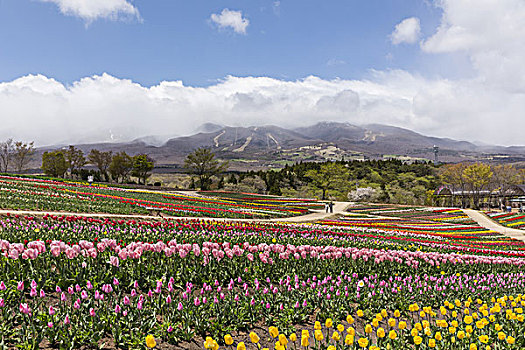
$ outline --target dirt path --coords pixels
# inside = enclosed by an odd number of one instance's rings
[[[481,226],[485,228],[490,230],[495,231],[509,237],[525,242],[525,231],[506,227],[497,223],[488,217],[484,214],[478,211],[470,209],[463,209],[463,212],[476,222]]]
[[[347,202],[334,202],[333,213],[326,213],[325,210],[316,210],[312,213],[306,215],[294,217],[278,219],[272,219],[269,221],[290,222],[300,223],[303,222],[311,222],[326,219],[333,217],[337,215],[343,215],[346,213],[346,209],[353,203]]]
[[[183,217],[163,215],[164,216],[140,215],[110,214],[104,213],[85,213],[63,212],[41,211],[19,210],[0,210],[0,215],[4,215],[8,214],[12,215],[29,216],[42,216],[47,214],[57,216],[80,216],[97,218],[130,219],[140,219],[144,220],[159,219],[186,219],[190,220],[195,219],[202,219],[222,221],[234,221],[257,222],[280,222],[299,223],[312,222],[329,218],[338,214],[344,214],[345,210],[352,203],[346,202],[334,202],[334,213],[327,213],[323,210],[317,210],[313,213],[300,216],[285,218],[261,219],[246,219],[224,218],[196,217],[187,216]]]

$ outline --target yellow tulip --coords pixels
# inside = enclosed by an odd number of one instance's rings
[[[308,337],[306,337],[302,336],[301,339],[301,346],[303,347],[307,347],[309,346],[309,342]]]
[[[279,340],[280,344],[284,346],[285,347],[287,346],[288,342],[288,341],[285,335],[283,334],[279,334]]]
[[[249,336],[252,343],[256,344],[259,343],[260,339],[258,335],[254,332],[250,332]],[[228,345],[230,345],[229,343]]]
[[[388,323],[389,326],[391,327],[395,327],[396,323],[396,320],[393,318],[389,318]]]
[[[295,333],[293,333],[289,336],[290,340],[290,341],[295,342],[297,339],[297,337]]]
[[[486,335],[482,335],[478,337],[479,341],[484,344],[487,344],[489,339],[490,338]]]
[[[344,330],[344,326],[342,324],[338,324],[337,326],[337,330],[340,332],[343,332]]]
[[[270,327],[269,328],[269,332],[272,337],[273,338],[274,338],[278,337],[279,333],[278,329],[277,328],[277,327],[272,326]]]
[[[384,329],[380,327],[380,328],[377,329],[377,333],[376,331],[378,337],[380,338],[384,338],[386,334]]]
[[[393,340],[397,338],[397,332],[396,334],[395,330],[391,330],[389,333],[389,338]]]
[[[228,346],[233,344],[233,339],[231,335],[229,334],[228,334],[224,336],[224,340],[226,344],[227,346],[228,344]]]
[[[355,335],[347,334],[345,338],[345,343],[346,345],[350,345],[354,343],[354,336]]]
[[[346,318],[347,323],[352,324],[354,323],[354,318],[350,315],[349,314]]]
[[[321,330],[315,330],[314,332],[314,336],[316,340],[320,341],[324,339],[324,338],[323,334]]]
[[[508,336],[506,340],[508,344],[515,344],[515,338],[511,336]]]
[[[436,345],[436,340],[431,338],[431,340],[430,338],[428,344],[430,348],[434,348]]]
[[[337,331],[333,331],[335,332],[333,333],[331,338],[335,341],[336,341],[336,342],[340,340],[340,335]]]
[[[368,346],[369,342],[370,341],[366,338],[360,338],[358,341],[359,346],[363,348],[366,348]]]
[[[413,337],[414,342],[416,345],[420,345],[421,344],[423,339],[421,338],[423,337],[418,336],[414,336],[416,337]]]
[[[241,342],[237,344],[237,350],[246,350],[246,346],[245,346],[244,342]]]
[[[365,332],[368,334],[372,332],[372,326],[369,324],[368,323],[365,327]]]
[[[331,328],[333,326],[333,322],[331,318],[327,318],[329,319],[326,319],[325,324],[326,328]]]
[[[147,335],[145,341],[146,339],[146,344],[148,348],[154,348],[157,344],[153,335]]]

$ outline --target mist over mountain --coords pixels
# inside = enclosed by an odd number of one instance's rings
[[[86,153],[93,149],[117,152],[124,151],[131,155],[142,153],[150,155],[159,167],[180,168],[187,154],[199,147],[209,147],[220,159],[229,160],[232,170],[279,167],[299,161],[307,161],[385,159],[396,158],[408,161],[428,161],[434,159],[433,146],[439,146],[439,161],[453,162],[466,160],[503,161],[520,161],[525,159],[525,147],[507,147],[488,145],[478,145],[465,141],[426,136],[407,129],[380,124],[356,125],[345,123],[324,121],[308,126],[288,129],[272,125],[244,127],[223,126],[211,123],[206,123],[197,128],[195,133],[187,136],[178,136],[169,138],[165,136],[150,136],[142,137],[130,142],[120,142],[75,145]],[[39,149],[40,154],[53,146]]]

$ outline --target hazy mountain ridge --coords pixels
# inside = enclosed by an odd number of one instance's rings
[[[199,147],[210,147],[222,159],[229,159],[233,168],[279,167],[289,162],[302,161],[320,161],[330,159],[379,159],[398,156],[404,159],[433,159],[433,145],[440,147],[440,159],[444,161],[477,160],[481,159],[488,160],[492,157],[498,160],[525,160],[525,147],[521,146],[508,147],[484,145],[480,146],[470,142],[422,135],[411,130],[386,125],[374,124],[359,126],[348,123],[328,122],[320,122],[314,125],[289,129],[270,125],[262,126],[240,127],[223,126],[211,123],[203,124],[194,135],[174,137],[161,144],[159,135],[142,137],[130,142],[114,143],[81,144],[76,146],[87,154],[92,148],[114,152],[125,151],[131,155],[145,153],[155,159],[159,166],[180,167],[187,154]],[[41,153],[50,147],[37,150]]]

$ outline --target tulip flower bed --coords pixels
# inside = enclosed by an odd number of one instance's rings
[[[0,208],[7,209],[17,209],[72,212],[87,212],[121,214],[147,214],[150,207],[172,216],[194,216],[236,218],[273,218],[286,217],[306,214],[309,210],[317,205],[314,201],[300,201],[284,198],[267,203],[263,201],[253,201],[249,199],[226,199],[167,192],[127,189],[118,187],[88,186],[90,184],[73,182],[47,180],[35,178],[21,178],[0,176]]]
[[[486,216],[487,215],[495,221],[504,226],[519,229],[525,229],[525,215],[521,213],[512,213],[490,212],[486,212]]]
[[[523,310],[525,303],[523,294],[498,296],[485,299],[469,297],[465,300],[456,299],[452,301],[446,300],[438,307],[420,306],[416,301],[408,306],[408,312],[404,313],[397,309],[393,310],[382,309],[374,314],[359,309],[353,314],[349,314],[343,319],[336,321],[329,317],[322,323],[316,320],[313,329],[302,329],[287,335],[281,333],[278,327],[272,326],[262,336],[272,340],[275,349],[325,349],[329,350],[344,349],[440,349],[444,350],[455,349],[482,350],[495,349],[525,349],[524,321],[525,317]],[[259,334],[251,331],[248,344],[254,349],[260,349],[261,338]],[[244,342],[236,341],[228,333],[224,338],[224,342],[239,349],[247,349]],[[209,336],[204,343],[205,349],[217,349],[219,343]]]
[[[0,334],[6,346],[28,348],[42,346],[62,348],[97,347],[104,343],[123,348],[143,348],[149,346],[177,347],[197,339],[208,348],[243,342],[253,349],[255,336],[236,339],[223,336],[272,326],[271,335],[259,333],[258,344],[275,348],[276,334],[281,346],[294,347],[291,333],[310,328],[309,349],[333,346],[356,348],[367,342],[365,348],[377,346],[385,349],[388,342],[379,328],[398,333],[392,348],[427,347],[430,337],[425,329],[429,328],[441,349],[447,349],[451,336],[443,334],[443,340],[436,339],[436,313],[444,304],[448,311],[441,318],[450,323],[464,315],[468,298],[492,303],[486,314],[470,305],[469,314],[477,312],[490,322],[486,329],[499,322],[506,337],[514,337],[517,346],[523,342],[523,325],[518,318],[519,312],[511,301],[498,312],[490,310],[496,303],[491,299],[514,294],[517,301],[525,286],[525,260],[521,242],[507,242],[515,245],[491,244],[483,238],[475,243],[426,234],[398,232],[368,227],[351,228],[343,223],[330,222],[315,224],[270,224],[193,220],[132,221],[49,215],[40,218],[8,216],[0,220]],[[353,342],[344,343],[347,335],[334,336],[334,326],[324,330],[312,329],[315,320],[333,319],[334,324],[342,323],[354,314],[355,324],[344,324],[345,330],[355,329]],[[418,331],[425,343],[420,343],[409,331],[424,320],[432,323]],[[458,349],[464,349],[467,341],[459,337],[459,330],[468,333],[465,322],[456,327]],[[479,343],[482,333],[476,328],[468,340]],[[415,302],[425,306],[425,316],[413,312]],[[462,305],[453,310],[445,303],[457,299],[462,300]],[[495,332],[487,332],[489,345],[496,344]],[[371,310],[383,310],[389,315],[379,319]],[[395,326],[385,325],[389,316],[396,320]],[[398,327],[402,318],[407,324],[407,331]],[[303,337],[297,334],[295,342],[298,349]],[[506,317],[508,308],[518,321]]]
[[[351,213],[359,213],[371,215],[402,218],[405,219],[424,220],[429,221],[443,222],[455,224],[472,225],[477,225],[477,223],[471,219],[459,209],[455,208],[439,208],[417,207],[412,207],[389,205],[381,205],[370,205],[364,206],[360,205],[352,207],[347,210]]]
[[[324,205],[315,199],[297,198],[287,198],[278,196],[254,194],[254,193],[233,192],[227,191],[200,191],[199,194],[226,199],[235,200],[266,205],[272,205],[292,207],[299,207],[317,210],[324,209]]]

